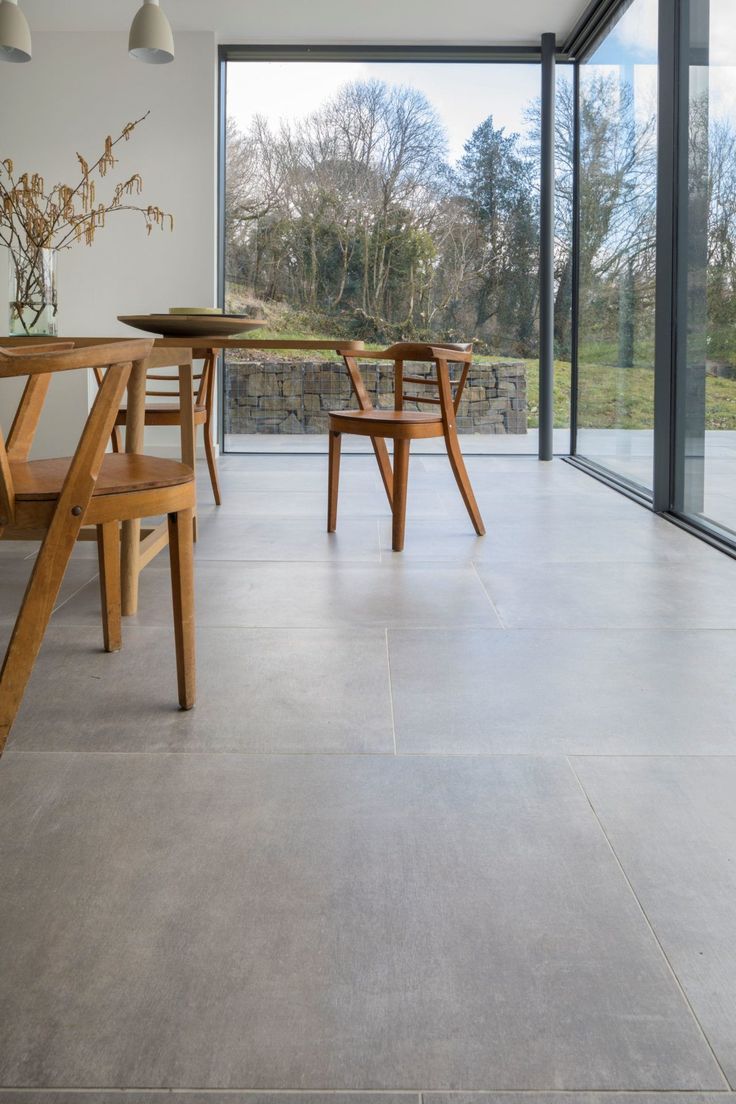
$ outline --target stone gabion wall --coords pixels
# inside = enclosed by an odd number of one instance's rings
[[[227,361],[225,375],[225,425],[227,434],[281,434],[326,433],[328,426],[327,411],[356,406],[344,364],[336,361],[279,361],[239,362]],[[527,432],[526,366],[520,361],[506,361],[487,365],[471,365],[458,416],[458,430],[463,433],[486,434],[522,434]],[[393,403],[393,373],[391,365],[363,363],[360,368],[368,391],[375,405],[391,407]],[[411,375],[426,375],[427,365],[415,365],[404,369]],[[436,395],[436,390],[409,385],[404,388],[407,393],[425,390],[428,395]],[[406,409],[433,409],[406,404]],[[459,366],[453,366],[453,375],[459,374]]]

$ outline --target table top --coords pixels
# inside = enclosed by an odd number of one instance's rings
[[[214,349],[297,350],[306,351],[313,350],[334,351],[344,349],[354,351],[360,351],[364,349],[363,341],[347,340],[340,341],[317,338],[300,340],[251,338],[213,336],[209,337],[200,335],[191,337],[179,335],[175,337],[158,338],[154,339],[154,346],[169,348]],[[128,341],[136,335],[98,337],[48,336],[39,334],[31,336],[0,336],[0,347],[17,347],[29,342],[50,344],[56,341],[74,342],[79,347],[109,342]]]

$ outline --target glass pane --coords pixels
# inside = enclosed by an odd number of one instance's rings
[[[578,419],[577,452],[619,477],[648,491],[652,490],[653,459],[657,89],[657,0],[632,0],[591,57],[580,68],[580,288]]]
[[[678,441],[680,461],[677,506],[680,511],[736,537],[736,63],[733,56],[736,16],[733,0],[692,0],[690,11],[689,124],[689,184],[687,200],[687,305],[688,309],[686,373],[678,394]]]
[[[570,448],[572,311],[573,266],[572,245],[574,211],[573,200],[574,154],[574,70],[572,65],[558,66],[556,71],[555,202],[555,291],[554,324],[555,374],[554,397],[554,453],[568,453]]]
[[[536,452],[538,422],[539,66],[453,63],[275,62],[228,62],[225,241],[225,307],[267,317],[269,337],[363,339],[369,347],[382,348],[396,340],[474,341],[475,360],[457,420],[466,452]],[[225,430],[228,449],[272,447],[325,448],[326,412],[352,403],[342,362],[330,354],[228,356],[225,375]],[[569,426],[570,230],[571,70],[560,67],[558,85],[563,102],[559,164],[562,188],[558,213],[558,356],[557,426]],[[379,372],[374,381],[375,398],[392,401]],[[568,436],[562,435],[559,451],[568,451]]]

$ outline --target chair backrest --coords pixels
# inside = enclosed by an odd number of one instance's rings
[[[186,347],[178,348],[157,347],[153,349],[147,365],[146,388],[146,397],[181,398],[181,392],[179,371],[181,367],[192,365],[193,358],[191,348]],[[192,402],[196,401],[198,388],[193,387]],[[197,384],[201,378],[200,374],[196,378]],[[196,377],[192,376],[193,382]]]
[[[75,504],[85,509],[93,492],[104,452],[133,363],[144,361],[151,351],[152,341],[148,339],[134,339],[74,349],[69,343],[8,349],[0,348],[0,378],[28,377],[6,443],[0,430],[0,529],[12,524],[16,512],[13,466],[28,460],[51,377],[56,373],[90,368],[99,371],[101,381],[97,395],[87,418],[69,469],[62,496],[69,490],[75,499]]]
[[[472,360],[472,344],[459,344],[437,343],[431,344],[402,342],[395,344],[380,352],[353,352],[349,350],[341,350],[357,398],[362,409],[370,409],[372,405],[358,366],[358,360],[392,361],[394,366],[394,407],[397,412],[403,410],[405,402],[440,406],[444,418],[457,414]],[[425,374],[406,374],[404,365],[427,363],[434,367]],[[454,378],[450,376],[450,364],[461,365],[460,374]],[[417,388],[435,388],[436,394],[417,392]],[[405,389],[410,384],[414,391],[408,393]]]
[[[145,398],[165,398],[171,401],[181,400],[180,369],[186,366],[191,366],[194,360],[203,360],[201,370],[192,374],[193,389],[191,398],[193,403],[206,406],[210,411],[213,397],[214,367],[219,350],[193,349],[189,347],[163,347],[153,347],[148,359]],[[101,383],[101,372],[95,371],[97,382]]]

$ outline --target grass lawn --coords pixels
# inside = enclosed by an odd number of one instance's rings
[[[653,425],[653,398],[654,378],[652,369],[639,367],[622,370],[614,366],[581,364],[579,368],[580,389],[578,411],[579,425],[591,428],[651,429]],[[706,430],[736,430],[736,380],[708,375],[706,382]],[[570,422],[571,364],[564,361],[555,361],[554,428],[566,428]],[[528,414],[528,428],[538,428],[539,367],[537,360],[526,359]],[[477,357],[478,364],[513,358]]]

